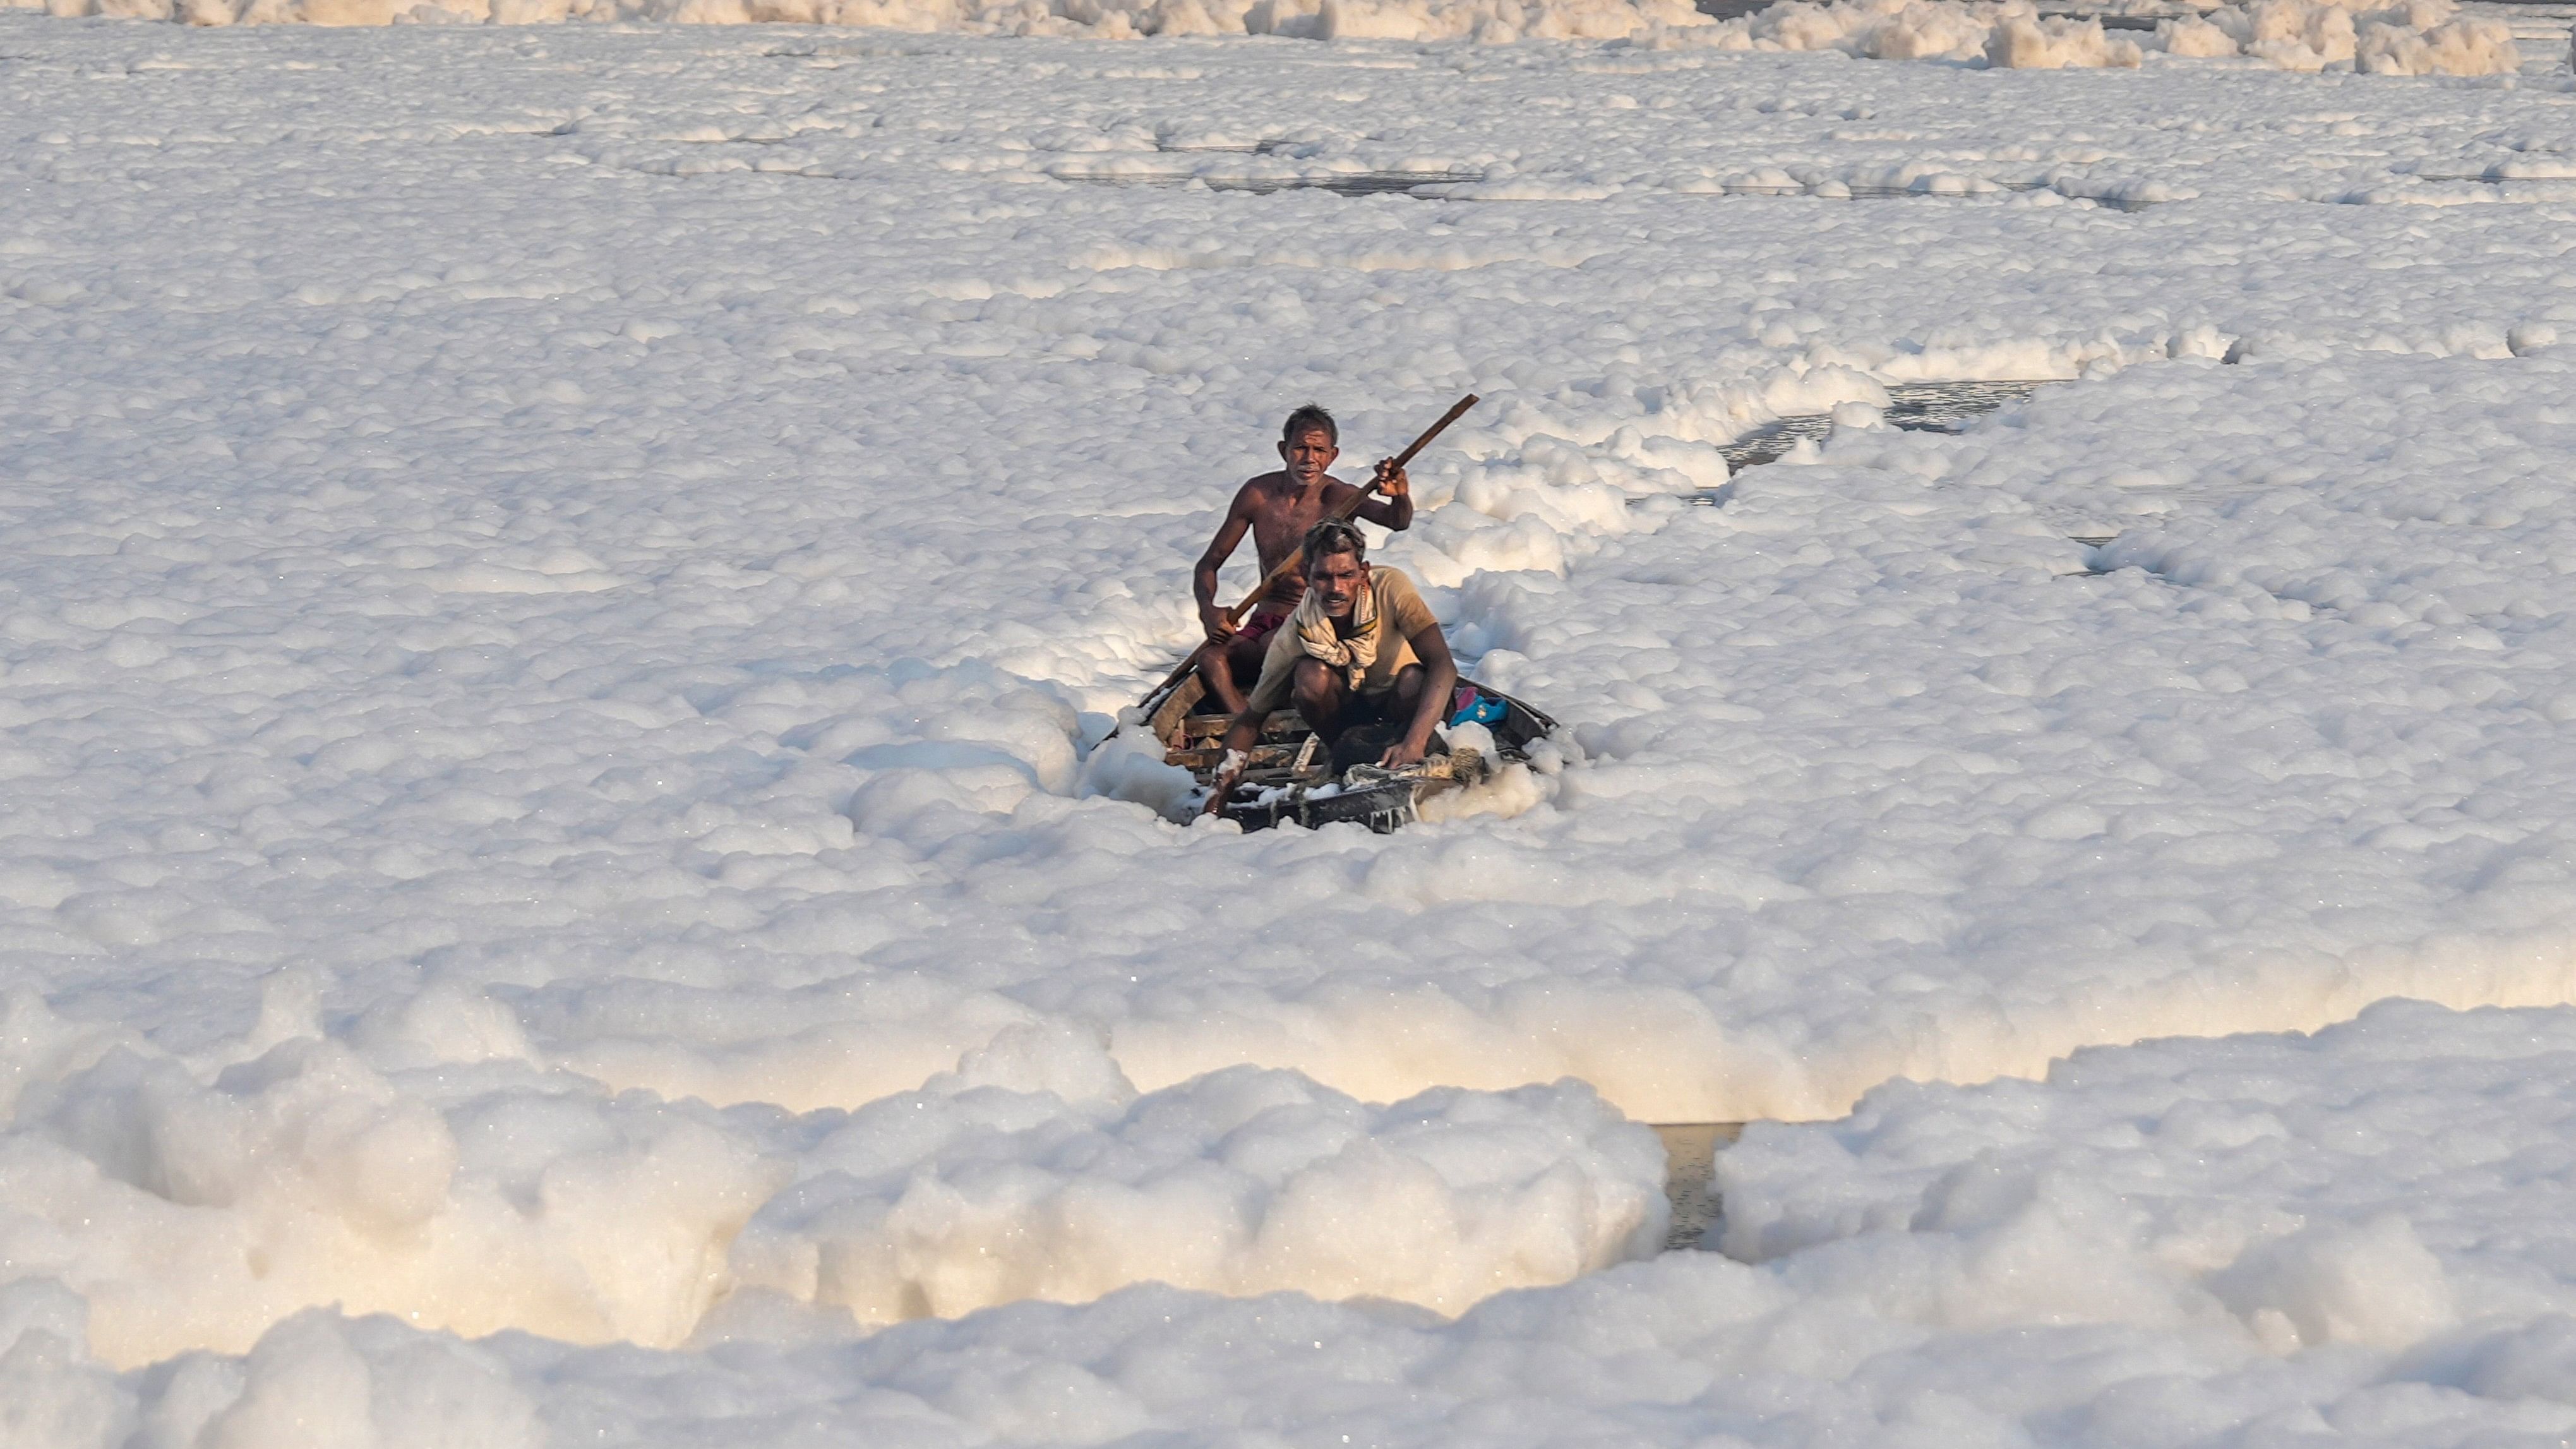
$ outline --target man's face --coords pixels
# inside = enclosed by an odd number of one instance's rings
[[[1309,573],[1310,586],[1316,593],[1328,616],[1343,619],[1352,613],[1358,593],[1368,586],[1368,566],[1355,554],[1342,552],[1329,554],[1316,561]]]
[[[1338,456],[1338,448],[1322,428],[1306,428],[1277,445],[1291,479],[1301,486],[1310,486],[1324,475]]]

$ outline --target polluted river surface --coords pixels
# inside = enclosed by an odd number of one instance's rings
[[[811,29],[626,25],[190,26],[0,12],[0,154],[29,179],[0,213],[1,672],[0,1396],[14,1447],[1138,1443],[1847,1446],[1871,1429],[1962,1444],[2264,1445],[2330,1425],[2352,1449],[2438,1449],[2576,1437],[2565,1222],[2576,1100],[2576,632],[2566,627],[2576,361],[2565,203],[2512,178],[2567,154],[2571,91],[2549,78],[2306,73],[2167,54],[2102,74],[1608,44],[837,35],[838,55],[771,59]],[[1190,561],[1300,402],[1334,408],[1353,463],[1392,451],[1465,391],[1486,399],[1417,461],[1420,519],[1370,552],[1417,582],[1463,662],[1564,722],[1559,752],[1422,829],[1236,831],[1174,820],[1164,752],[1107,749],[1115,721],[1192,641]],[[1686,194],[1776,167],[1852,182],[1971,171],[2178,200],[2124,215],[2058,192],[1855,208]],[[1044,168],[1383,173],[1423,194],[1389,201],[1060,185]],[[1726,479],[1711,438],[1863,395],[1810,461],[1795,419],[1742,439],[1724,508],[1617,502]],[[1444,207],[1426,193],[1555,185],[1600,201]],[[1157,155],[1155,143],[1289,137],[1299,155]],[[2121,525],[2089,576],[2070,538]]]
[[[1956,432],[1976,418],[2028,398],[2039,389],[2067,379],[2005,380],[1887,383],[1888,405],[1878,411],[1888,425],[1905,431]],[[1775,461],[1802,442],[1822,443],[1834,430],[1832,413],[1784,417],[1752,429],[1718,449],[1735,471]]]
[[[1212,192],[1264,195],[1313,190],[1347,198],[1386,196],[1469,203],[1554,202],[1584,204],[1593,198],[1542,178],[1499,178],[1488,172],[1444,169],[1332,171],[1249,170],[1220,167],[1096,170],[1067,165],[1046,172],[1057,181],[1081,185],[1166,189],[1200,187]],[[2029,177],[1998,178],[1944,173],[1895,183],[1878,183],[1823,177],[1805,182],[1742,178],[1685,193],[1704,198],[1799,198],[1847,201],[1900,200],[1978,201],[2049,189],[2048,179]],[[2133,213],[2162,203],[2157,200],[2087,195],[2076,199],[2096,207]],[[1275,155],[1273,142],[1254,147],[1170,148],[1158,154],[1197,152],[1254,155]]]

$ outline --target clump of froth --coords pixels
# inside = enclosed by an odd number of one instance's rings
[[[57,1275],[90,1298],[92,1345],[114,1363],[144,1362],[197,1346],[242,1350],[269,1324],[305,1306],[336,1303],[478,1334],[516,1326],[576,1341],[677,1342],[719,1290],[722,1247],[785,1174],[702,1107],[607,1095],[579,1080],[547,1080],[515,1067],[443,1100],[424,1099],[425,1082],[397,1083],[340,1043],[304,1037],[206,1077],[181,1060],[118,1046],[91,1068],[27,1093],[16,1130],[0,1140],[0,1171],[11,1209],[0,1217],[0,1252],[15,1271]]]
[[[2564,1189],[2564,1135],[2575,1112],[2576,1014],[2563,1010],[2450,1012],[2422,1003],[2393,1001],[2313,1036],[2252,1036],[2089,1049],[2055,1065],[2045,1082],[2011,1081],[1970,1088],[1897,1083],[1873,1091],[1843,1123],[1755,1128],[1717,1164],[1731,1256],[1782,1263],[1809,1285],[1855,1286],[1941,1322],[1974,1327],[2019,1323],[2118,1322],[2207,1327],[2274,1354],[2334,1344],[2401,1352],[2467,1322],[2511,1320],[2541,1304],[2530,1224],[2552,1215]]]
[[[740,1283],[848,1311],[864,1323],[957,1314],[1019,1298],[1084,1301],[1143,1280],[1242,1295],[1292,1288],[1325,1297],[1374,1296],[1455,1312],[1500,1289],[1557,1281],[1654,1250],[1667,1221],[1658,1144],[1576,1082],[1496,1094],[1441,1088],[1388,1107],[1372,1107],[1292,1072],[1238,1066],[1139,1098],[1099,1087],[1079,1099],[1000,1084],[1030,1077],[1026,1058],[1052,1056],[1056,1084],[1081,1051],[1021,1032],[1003,1045],[1025,1064],[1009,1073],[977,1053],[955,1075],[857,1111],[800,1157],[801,1180],[762,1211],[733,1250]]]
[[[1388,1108],[1367,1105],[1293,1072],[1235,1068],[1139,1097],[1095,1034],[1034,1017],[993,1029],[920,1088],[845,1113],[672,1101],[543,1064],[507,1007],[448,983],[364,1016],[343,1036],[316,1028],[307,993],[286,979],[252,1033],[184,1058],[134,1039],[80,1038],[30,997],[9,1018],[37,1070],[0,1145],[0,1281],[55,1279],[87,1302],[78,1332],[37,1316],[114,1365],[150,1363],[194,1348],[244,1352],[302,1309],[330,1304],[475,1336],[513,1328],[579,1343],[682,1344],[729,1292],[814,1304],[846,1326],[983,1307],[1027,1296],[1083,1300],[1152,1278],[1222,1291],[1394,1297],[1453,1312],[1497,1290],[1558,1281],[1652,1249],[1664,1229],[1660,1147],[1579,1083],[1502,1092],[1436,1090]],[[363,1374],[333,1393],[364,1410]],[[254,1392],[235,1411],[264,1423]],[[295,1361],[337,1361],[324,1344]]]
[[[2333,0],[2248,0],[2162,21],[2147,44],[2106,34],[2098,20],[2044,17],[2026,0],[1782,0],[1764,11],[1690,35],[1690,42],[1727,49],[1807,51],[1833,49],[1866,59],[1980,61],[1992,67],[2031,69],[2137,67],[2149,48],[2179,58],[2253,57],[2289,70],[2353,69],[2376,74],[2510,74],[2520,63],[2508,26],[2490,18],[2460,16],[2452,0],[2410,0],[2384,7]]]
[[[1497,44],[1524,39],[1620,39],[1709,24],[1684,0],[56,0],[53,13],[175,20],[197,25],[304,23],[337,26],[437,23],[537,24],[583,19],[718,24],[779,23],[879,27],[911,31],[1025,36],[1076,35],[1113,39],[1147,36],[1272,35],[1316,39],[1472,40]]]

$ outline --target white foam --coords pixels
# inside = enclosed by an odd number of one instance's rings
[[[679,1345],[733,1294],[779,1293],[869,1325],[1035,1297],[1079,1302],[1146,1279],[1241,1294],[1283,1290],[1402,1299],[1453,1313],[1498,1290],[1562,1280],[1654,1249],[1666,1228],[1661,1146],[1575,1082],[1498,1094],[1449,1089],[1374,1108],[1290,1072],[1240,1068],[1139,1097],[1093,1037],[1026,1023],[1001,1029],[914,1092],[884,1096],[854,1114],[721,1113],[487,1055],[481,1036],[435,1053],[418,1034],[365,1033],[405,1067],[388,1076],[342,1042],[300,1035],[245,1060],[231,1043],[194,1062],[120,1045],[86,1069],[32,1089],[0,1145],[0,1176],[11,1188],[0,1239],[16,1278],[67,1283],[85,1299],[82,1343],[117,1365],[149,1364],[193,1348],[270,1352],[273,1326],[320,1304],[478,1336],[513,1327],[568,1341]],[[452,993],[416,996],[397,1021],[461,1015]],[[244,1424],[268,1422],[255,1396],[236,1409]]]
[[[1437,41],[1610,40],[1665,46],[1801,51],[1830,49],[1882,60],[1982,60],[1993,67],[2027,69],[2137,67],[2144,53],[2136,41],[2107,34],[2097,19],[2040,16],[2027,0],[1786,0],[1744,19],[1715,23],[1681,0],[42,0],[11,0],[12,6],[60,15],[177,21],[196,26],[307,24],[336,27],[455,23],[521,25],[582,21],[849,26],[993,36],[1182,37],[1270,35],[1321,40]],[[2293,71],[2345,66],[2376,74],[2510,74],[2521,64],[2510,27],[2492,16],[2460,17],[2452,0],[2410,0],[2391,8],[2368,8],[2366,0],[2251,0],[2157,25],[2156,47],[2177,58],[2251,56]],[[464,592],[544,592],[614,588],[621,580],[601,570],[527,570],[478,563],[435,573],[428,586]]]
[[[2139,1035],[2311,1028],[2401,992],[2460,1006],[2576,996],[2565,514],[2564,116],[2547,77],[2444,81],[2347,74],[2237,61],[2051,72],[1639,43],[1087,41],[703,28],[191,31],[8,14],[0,323],[11,549],[0,575],[0,942],[6,943],[0,1399],[64,1444],[248,1441],[300,1416],[343,1441],[435,1442],[451,1372],[460,1435],[707,1443],[811,1412],[825,1438],[1089,1436],[1240,1433],[1249,1403],[1299,1438],[1505,1414],[1551,1442],[1707,1435],[1693,1402],[1801,1445],[1854,1423],[1940,1422],[1944,1439],[2205,1442],[2303,1418],[2552,1434],[2566,1343],[2438,1223],[2391,1200],[2257,1233],[2193,1271],[2100,1248],[2127,1208],[2077,1175],[1961,1174],[1899,1255],[1817,1240],[1766,1265],[1630,1263],[1465,1310],[1316,1302],[1353,1285],[1442,1304],[1604,1260],[1647,1159],[1569,1076],[1634,1120],[1836,1115],[1889,1076],[1982,1080]],[[1166,768],[1096,747],[1195,634],[1185,568],[1296,400],[1334,403],[1363,466],[1471,389],[1487,401],[1414,465],[1422,521],[1371,551],[1416,575],[1470,669],[1566,725],[1463,815],[1383,836],[1173,824]],[[1232,1162],[1206,1074],[1245,1071],[1385,1174]],[[1914,382],[2059,380],[1955,435],[1904,431]],[[820,1296],[825,1241],[878,1303],[933,1285],[981,1314],[870,1330]],[[1489,1118],[1490,1177],[1407,1145],[1443,1086]],[[1717,447],[1784,413],[1845,416],[1779,465],[1728,476]],[[1102,1201],[1081,1253],[1039,1260],[974,1229]],[[1216,188],[1427,175],[1447,199]],[[2179,1373],[2197,1418],[2083,1365]],[[903,1219],[908,1267],[850,1226],[920,1190]],[[1334,1212],[1405,1246],[1335,1267]],[[1264,1300],[1115,1284],[1183,1268]],[[1031,1190],[953,1190],[971,1160]]]
[[[2006,69],[2135,68],[2145,55],[2137,41],[2107,33],[2098,18],[2044,17],[2023,0],[1989,3],[1984,0],[1785,0],[1755,14],[1688,37],[1692,42],[1726,48],[1802,51],[1831,49],[1870,59],[1978,61]],[[2509,26],[2492,16],[2460,16],[2451,0],[2418,0],[2386,10],[2328,0],[2250,0],[2250,4],[2205,6],[2198,14],[2158,21],[2153,47],[2176,59],[2249,56],[2289,70],[2316,71],[2331,65],[2390,75],[2513,73],[2521,63]]]
[[[165,1371],[117,1379],[73,1349],[78,1300],[45,1283],[0,1290],[0,1365],[22,1418],[70,1429],[48,1443],[235,1443],[328,1430],[339,1443],[524,1443],[549,1434],[675,1446],[778,1421],[872,1442],[1221,1437],[1253,1415],[1281,1438],[1394,1442],[1426,1425],[1660,1446],[1704,1443],[1713,1423],[1758,1423],[1785,1443],[1832,1444],[1859,1422],[2007,1443],[2047,1426],[2139,1444],[2186,1444],[2324,1422],[2366,1442],[2466,1444],[2576,1430],[2563,1257],[2564,1106],[2576,1076],[2576,1015],[2563,1011],[2463,1015],[2399,1005],[2322,1036],[2166,1043],[2083,1054],[2047,1083],[1885,1088],[1849,1124],[1757,1127],[1718,1160],[1732,1198],[1774,1226],[1800,1219],[1824,1235],[1756,1265],[1687,1252],[1484,1301],[1452,1320],[1396,1305],[1275,1294],[1246,1300],[1146,1284],[1082,1305],[1028,1302],[858,1337],[813,1322],[776,1294],[745,1294],[720,1335],[688,1353],[569,1346],[516,1334],[469,1346],[392,1321],[309,1313],[280,1323],[244,1358],[194,1355]]]
[[[1682,0],[1243,0],[826,0],[49,0],[41,5],[12,0],[13,6],[67,16],[94,15],[181,22],[197,26],[304,24],[338,27],[402,24],[532,24],[615,21],[721,25],[794,24],[1015,36],[1077,35],[1109,40],[1154,36],[1276,35],[1324,40],[1468,40],[1500,44],[1523,39],[1620,39],[1709,23]],[[473,570],[452,586],[470,590],[522,591],[531,575]],[[540,583],[547,589],[609,585]]]
[[[1079,1303],[1143,1280],[1240,1295],[1294,1289],[1323,1297],[1375,1296],[1455,1312],[1500,1289],[1555,1282],[1654,1250],[1666,1229],[1661,1147],[1576,1084],[1493,1095],[1445,1090],[1374,1109],[1292,1074],[1242,1067],[1134,1099],[1081,1110],[1014,1092],[943,1087],[873,1103],[809,1150],[799,1183],[765,1208],[733,1251],[739,1283],[846,1310],[864,1324],[962,1312],[1027,1298]]]
[[[2528,1230],[2563,1187],[2555,1160],[2574,1019],[2565,1011],[2457,1015],[2418,1003],[2390,1003],[2315,1036],[2182,1041],[2079,1053],[2039,1081],[1965,1089],[1891,1085],[1872,1094],[1848,1122],[1828,1128],[1755,1128],[1718,1163],[1729,1252],[1760,1260],[1836,1243],[1800,1271],[1889,1285],[1927,1274],[1951,1320],[2205,1323],[2224,1314],[2250,1349],[2283,1354],[2332,1343],[2397,1353],[2456,1332],[2464,1322],[2521,1323],[2569,1309],[2552,1244]]]

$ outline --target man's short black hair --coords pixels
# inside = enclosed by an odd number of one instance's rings
[[[1303,431],[1319,429],[1325,432],[1333,445],[1338,448],[1338,425],[1332,415],[1320,405],[1311,402],[1297,408],[1289,414],[1283,426],[1281,441],[1292,445]]]
[[[1318,563],[1327,555],[1348,553],[1364,564],[1366,559],[1366,542],[1358,527],[1347,519],[1327,518],[1313,525],[1304,536],[1302,546],[1305,560],[1310,565]]]

